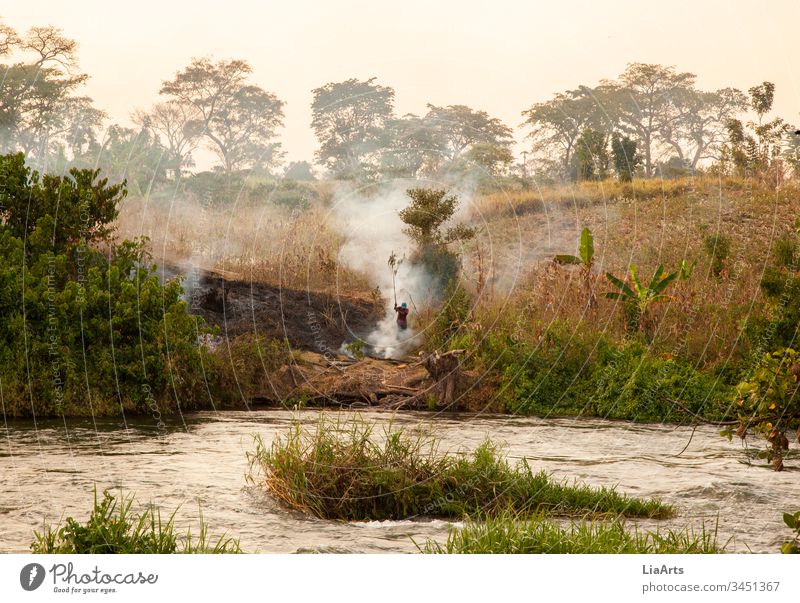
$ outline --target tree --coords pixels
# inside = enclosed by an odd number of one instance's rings
[[[512,151],[508,146],[488,143],[476,143],[465,153],[465,157],[469,163],[479,167],[482,171],[490,176],[497,177],[506,173],[514,158]]]
[[[0,189],[0,328],[0,372],[2,376],[4,412],[13,416],[55,416],[71,414],[165,413],[198,407],[206,394],[197,395],[204,382],[202,349],[197,342],[203,324],[189,314],[178,279],[162,283],[138,241],[114,242],[110,236],[118,205],[125,195],[124,184],[110,185],[97,170],[71,170],[68,176],[41,175],[30,168],[22,154],[0,156],[3,185]]]
[[[91,98],[75,96],[75,92],[89,77],[75,72],[77,64],[77,43],[63,35],[60,29],[52,27],[33,27],[23,36],[18,36],[13,29],[0,24],[0,56],[16,51],[27,59],[9,66],[0,66],[3,73],[3,81],[0,87],[0,152],[22,150],[29,161],[36,161],[43,167],[47,166],[49,156],[54,153],[63,153],[64,149],[82,145],[92,138],[105,115],[91,106]]]
[[[726,158],[730,158],[736,170],[743,175],[763,174],[777,165],[776,161],[780,156],[784,136],[789,127],[780,117],[764,123],[764,116],[771,111],[774,98],[775,85],[769,81],[750,88],[750,107],[758,116],[757,123],[751,121],[745,126],[740,119],[729,118],[726,123],[728,142],[725,150]]]
[[[16,31],[12,28],[0,22],[0,57],[11,53],[12,49],[19,44],[19,39]]]
[[[625,182],[631,182],[635,173],[641,162],[641,157],[637,152],[637,147],[636,142],[627,137],[615,132],[612,137],[612,156],[615,170],[620,181]]]
[[[311,164],[307,161],[298,161],[294,162],[291,162],[286,168],[284,172],[284,178],[299,181],[313,181],[316,179]]]
[[[657,140],[660,132],[672,128],[684,115],[686,111],[685,100],[691,96],[696,76],[688,72],[678,73],[673,66],[667,67],[655,64],[631,63],[620,76],[619,101],[616,110],[619,116],[621,129],[626,133],[637,138],[640,144],[646,176],[653,176],[655,162],[654,153]]]
[[[208,58],[195,59],[171,80],[163,82],[159,93],[192,107],[197,112],[203,135],[209,141],[209,147],[218,157],[227,175],[238,169],[274,165],[279,157],[278,144],[271,141],[276,135],[276,130],[283,122],[283,102],[274,95],[257,86],[247,83],[247,77],[252,71],[249,64],[242,60],[221,60],[215,63]]]
[[[525,124],[532,129],[528,136],[533,142],[533,151],[547,156],[557,155],[560,163],[561,178],[566,178],[574,165],[574,155],[581,134],[587,129],[609,132],[613,129],[617,118],[614,112],[616,88],[605,84],[593,89],[582,85],[578,89],[557,94],[549,101],[538,103],[522,113],[525,118]]]
[[[496,118],[492,118],[485,111],[475,110],[463,105],[452,105],[445,107],[439,107],[429,104],[426,119],[432,129],[434,146],[445,161],[453,161],[460,157],[464,152],[476,145],[481,144],[509,148],[513,140],[512,130]]]
[[[747,108],[747,97],[740,91],[734,88],[726,88],[711,92],[707,92],[685,89],[679,95],[680,102],[679,113],[674,120],[665,120],[659,128],[659,137],[674,152],[675,156],[687,165],[692,171],[696,170],[700,162],[707,159],[719,159],[726,136],[726,125],[728,121]]]
[[[424,117],[408,114],[401,118],[393,118],[386,121],[385,128],[383,133],[380,171],[385,176],[416,178],[422,174],[435,171],[440,163],[439,153],[435,137],[435,132],[430,121]]]
[[[108,129],[102,144],[91,146],[87,153],[92,162],[102,169],[112,182],[124,182],[137,194],[142,194],[149,190],[154,183],[165,180],[169,159],[167,151],[148,129],[134,129],[112,124]]]
[[[382,147],[384,129],[393,116],[394,89],[376,84],[374,77],[364,81],[352,79],[336,83],[329,83],[313,90],[312,113],[312,127],[320,144],[316,157],[318,163],[328,168],[334,175],[347,178],[364,174],[374,168],[378,150]]]
[[[444,230],[444,225],[453,217],[459,201],[455,195],[448,195],[446,190],[419,188],[407,190],[412,203],[399,212],[400,219],[406,224],[404,231],[414,242],[416,246],[415,252],[410,259],[411,263],[423,266],[439,285],[440,290],[452,284],[457,275],[459,267],[459,256],[447,248],[450,243],[472,239],[475,235],[475,230],[460,223]]]
[[[196,148],[203,133],[203,124],[200,118],[200,114],[194,106],[180,101],[168,101],[155,104],[149,111],[138,110],[133,113],[132,120],[142,129],[147,129],[154,133],[166,151],[167,157],[165,162],[174,173],[176,178],[180,177],[182,169],[193,165],[192,153]]]
[[[574,155],[576,180],[599,180],[605,178],[607,174],[609,161],[608,148],[608,137],[604,132],[586,128],[576,142],[576,150]]]
[[[126,190],[122,184],[109,185],[107,179],[99,177],[100,170],[81,170],[74,168],[69,171],[69,176],[40,175],[26,166],[24,154],[19,153],[0,157],[0,171],[4,176],[3,185],[0,189],[0,224],[3,230],[20,239],[28,239],[43,221],[49,221],[47,232],[50,242],[49,248],[56,252],[63,251],[81,238],[86,244],[107,240],[113,229],[112,223],[117,218],[119,202],[126,196]]]

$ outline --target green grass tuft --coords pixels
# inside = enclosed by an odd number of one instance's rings
[[[471,520],[461,529],[452,528],[444,545],[429,539],[419,550],[424,553],[497,554],[649,554],[722,553],[725,547],[717,545],[717,532],[707,532],[704,525],[699,534],[688,529],[684,531],[658,530],[654,532],[642,531],[637,528],[628,529],[623,521],[617,519],[607,522],[582,521],[569,523],[566,527],[544,517],[522,518],[512,513],[505,513],[498,516],[486,516],[480,519]]]
[[[195,538],[189,529],[185,536],[179,536],[174,530],[174,520],[177,510],[163,523],[160,511],[149,506],[142,512],[132,511],[134,496],[116,497],[107,491],[99,502],[95,488],[94,506],[87,522],[83,524],[71,517],[67,518],[64,526],[53,528],[46,526],[41,533],[36,530],[31,548],[34,553],[55,554],[152,554],[197,553],[208,554],[241,553],[239,541],[224,535],[214,542],[210,539],[207,526],[201,515],[199,532]]]
[[[277,437],[269,448],[256,436],[256,451],[249,454],[251,483],[262,481],[268,490],[285,505],[327,519],[360,520],[401,519],[420,515],[453,518],[482,513],[497,514],[509,509],[529,515],[544,512],[561,515],[621,515],[635,517],[663,518],[673,514],[672,508],[655,499],[645,500],[629,497],[611,488],[598,488],[555,481],[544,471],[534,472],[524,459],[512,467],[495,444],[488,440],[469,455],[439,454],[437,438],[430,434],[415,433],[388,425],[378,434],[375,426],[358,417],[346,422],[333,422],[323,416],[314,430],[295,423],[284,437]]]

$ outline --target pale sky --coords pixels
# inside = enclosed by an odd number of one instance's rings
[[[655,62],[696,73],[702,90],[733,86],[744,90],[767,79],[777,84],[775,113],[794,123],[800,123],[800,85],[797,66],[800,7],[798,0],[755,1],[649,0],[580,1],[566,0],[516,2],[508,1],[362,0],[255,2],[236,0],[138,0],[132,3],[102,0],[29,0],[2,3],[0,19],[20,32],[33,25],[54,25],[79,42],[80,69],[92,76],[84,90],[115,122],[126,123],[133,108],[145,108],[157,100],[160,83],[188,64],[192,57],[244,58],[254,67],[253,81],[285,101],[285,126],[279,134],[288,160],[312,160],[317,143],[310,128],[311,89],[331,81],[377,77],[380,84],[395,88],[397,112],[423,114],[426,104],[462,104],[485,110],[515,128],[522,122],[521,111],[556,92],[618,76],[629,62]]]

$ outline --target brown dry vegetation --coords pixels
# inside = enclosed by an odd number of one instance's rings
[[[155,262],[185,265],[189,262],[205,269],[216,269],[235,275],[241,280],[257,282],[290,289],[320,291],[337,291],[345,294],[370,291],[366,278],[338,262],[337,255],[344,238],[328,223],[326,207],[320,203],[306,210],[292,211],[265,203],[232,204],[228,207],[207,207],[187,197],[177,197],[173,199],[129,199],[121,206],[117,235],[121,239],[145,236],[150,239],[149,247]]]
[[[582,325],[602,331],[618,342],[625,337],[625,320],[618,301],[604,299],[601,293],[612,289],[603,275],[607,270],[625,279],[629,264],[636,263],[643,278],[649,278],[660,263],[668,270],[675,270],[681,260],[698,261],[691,279],[675,282],[670,291],[673,301],[653,307],[656,347],[680,352],[700,368],[717,368],[733,355],[746,353],[747,341],[740,337],[740,322],[762,300],[759,285],[765,266],[770,264],[775,240],[790,230],[800,211],[800,191],[796,183],[787,183],[778,189],[742,179],[714,179],[709,177],[668,181],[636,181],[630,186],[611,181],[521,193],[487,195],[476,203],[475,216],[485,220],[480,236],[466,258],[465,269],[474,290],[480,281],[487,282],[474,316],[486,328],[498,321],[515,323],[522,316],[514,331],[518,337],[535,341],[553,322],[564,321],[579,329]],[[582,227],[589,227],[594,234],[596,259],[595,280],[599,304],[595,310],[588,309],[579,270],[551,262],[555,254],[575,253]],[[705,236],[721,234],[731,239],[731,253],[719,278],[712,274],[710,260],[703,247]]]
[[[703,177],[674,180],[637,180],[629,184],[608,181],[485,195],[474,200],[470,208],[472,223],[480,228],[478,237],[462,249],[464,287],[473,297],[466,316],[443,320],[442,306],[414,308],[414,327],[423,333],[424,348],[478,346],[493,335],[528,345],[515,362],[515,371],[542,353],[548,380],[558,371],[564,342],[552,342],[554,326],[567,339],[579,364],[592,367],[600,340],[621,347],[632,341],[620,303],[602,297],[611,288],[603,273],[609,271],[625,280],[629,264],[636,263],[644,280],[661,264],[670,272],[683,260],[698,262],[691,279],[675,281],[668,292],[671,301],[653,306],[650,316],[653,334],[645,353],[664,363],[675,357],[712,377],[729,371],[725,388],[735,382],[735,366],[752,353],[750,340],[743,336],[743,319],[768,312],[758,285],[778,237],[789,231],[800,211],[800,188],[792,181],[777,187],[753,180]],[[308,291],[319,293],[334,306],[360,307],[365,318],[372,303],[377,321],[381,302],[368,278],[337,261],[344,238],[331,221],[325,201],[317,201],[308,209],[296,212],[254,203],[232,208],[204,208],[192,202],[159,203],[133,199],[124,204],[118,231],[124,237],[148,235],[154,260],[213,267],[235,282],[245,298],[248,286],[297,292],[295,303]],[[294,374],[276,374],[259,361],[263,353],[228,354],[238,389],[253,399],[275,400],[272,379],[293,381],[285,397],[311,401],[317,388],[328,401],[345,391],[359,391],[360,368],[349,373],[328,367],[321,373],[306,366]],[[503,381],[468,354],[460,370],[475,371],[483,376],[454,407],[509,410],[505,389],[489,391]],[[588,226],[595,236],[595,265],[592,278],[598,297],[597,308],[588,309],[584,284],[577,268],[553,264],[553,255],[576,252],[580,231]],[[719,277],[714,275],[703,241],[709,235],[724,235],[731,240],[730,255]],[[287,308],[274,306],[281,296],[264,294],[262,312],[250,312],[249,337],[271,337],[272,330],[259,328],[260,317],[283,316]],[[332,320],[326,344],[336,351],[335,341],[364,336],[370,326],[361,319],[356,330]],[[321,353],[309,338],[292,338],[293,323],[282,325],[293,345]],[[533,380],[517,387],[548,397]],[[585,379],[578,365],[564,383]],[[578,400],[601,391],[592,389],[574,394]],[[605,388],[603,375],[589,387]],[[658,380],[674,368],[658,368]],[[456,335],[451,341],[441,335],[444,330]],[[496,346],[483,353],[489,357],[497,354]],[[293,383],[299,377],[309,388]]]

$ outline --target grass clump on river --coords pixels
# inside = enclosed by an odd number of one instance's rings
[[[672,530],[642,531],[636,527],[628,529],[623,521],[617,519],[607,522],[578,521],[563,526],[542,516],[524,519],[507,512],[496,517],[487,516],[477,520],[469,520],[462,529],[452,528],[444,545],[429,539],[419,550],[424,553],[503,554],[656,554],[723,553],[725,547],[718,545],[716,532],[706,531],[705,526],[697,533],[691,530],[677,531]]]
[[[525,459],[512,466],[489,439],[470,454],[440,454],[438,439],[433,435],[387,425],[379,433],[374,425],[357,416],[344,422],[327,420],[323,415],[315,429],[295,423],[283,437],[277,437],[269,447],[257,435],[255,452],[249,454],[251,482],[261,481],[276,498],[289,507],[326,519],[363,520],[401,519],[416,516],[455,518],[477,514],[499,514],[507,510],[526,515],[545,513],[556,515],[606,515],[657,518],[672,516],[672,508],[655,499],[643,500],[618,493],[615,489],[557,482],[544,471],[534,472]]]
[[[103,499],[99,501],[95,489],[94,506],[85,524],[71,517],[67,518],[65,525],[54,529],[46,525],[42,532],[35,532],[31,549],[34,553],[55,554],[152,554],[193,553],[208,554],[241,553],[239,541],[224,535],[215,541],[210,538],[207,525],[201,515],[199,530],[195,538],[189,529],[184,536],[179,536],[174,529],[174,521],[177,510],[164,522],[159,511],[150,505],[142,512],[132,511],[133,496],[115,496],[107,491],[103,493]]]

